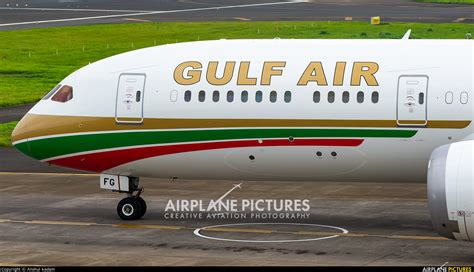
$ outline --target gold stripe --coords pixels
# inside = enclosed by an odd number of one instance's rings
[[[428,128],[442,128],[461,129],[465,128],[471,124],[471,121],[445,121],[437,120],[435,121],[428,121],[427,125],[425,126]]]
[[[420,125],[424,126],[427,122],[426,120],[398,120],[398,124],[403,125]]]
[[[13,142],[29,138],[59,134],[119,130],[158,129],[179,129],[202,128],[227,128],[250,127],[358,127],[381,128],[397,128],[397,120],[333,120],[285,119],[175,119],[145,118],[141,124],[117,124],[114,117],[91,117],[43,115],[27,114],[18,124],[13,132],[12,137]],[[427,121],[427,128],[446,128],[459,129],[467,127],[472,121]]]
[[[121,117],[123,118],[117,118],[116,120],[119,122],[140,122],[140,124],[143,120],[143,118],[134,118],[130,117],[126,118]]]

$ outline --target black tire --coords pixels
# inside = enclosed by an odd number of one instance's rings
[[[141,213],[139,217],[137,218],[142,218],[145,214],[147,210],[147,206],[145,200],[141,197],[137,197],[139,198],[136,198],[140,204],[141,206]]]
[[[118,203],[117,208],[117,212],[120,218],[124,220],[134,220],[139,219],[142,215],[142,206],[140,202],[134,197],[128,197],[123,199]]]

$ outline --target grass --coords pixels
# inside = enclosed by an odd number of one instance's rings
[[[417,2],[434,3],[454,4],[474,4],[474,0],[416,0]]]
[[[18,122],[11,122],[7,123],[1,123],[0,126],[0,146],[11,146],[11,139],[10,137],[12,132],[14,128]]]
[[[339,38],[360,38],[364,39],[385,38],[397,39],[402,37],[408,28],[412,28],[412,38],[452,38],[463,39],[466,32],[474,30],[473,25],[465,24],[431,24],[409,23],[388,23],[376,26],[363,22],[206,22],[202,23],[164,23],[118,24],[52,28],[43,28],[24,30],[0,31],[0,107],[37,101],[67,75],[84,65],[106,57],[127,51],[161,44],[200,40],[248,38],[312,38],[316,39]]]

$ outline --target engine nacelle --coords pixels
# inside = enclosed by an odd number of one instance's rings
[[[428,201],[430,213],[433,225],[436,231],[443,236],[451,239],[469,241],[474,241],[474,177],[473,173],[474,163],[474,140],[464,141],[442,146],[434,150],[431,155],[428,170]]]

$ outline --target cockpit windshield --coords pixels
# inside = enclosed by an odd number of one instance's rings
[[[42,100],[46,100],[50,98],[61,86],[61,84],[59,84],[57,85],[42,98]]]
[[[63,103],[68,101],[72,99],[73,97],[73,89],[72,87],[67,85],[63,85],[54,95],[51,99],[52,101],[61,102]]]

